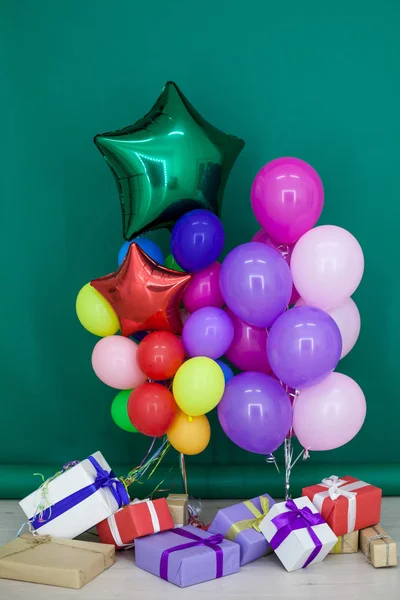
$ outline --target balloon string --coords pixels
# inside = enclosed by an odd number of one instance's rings
[[[185,494],[188,495],[187,473],[186,471],[185,458],[183,453],[180,453],[179,458],[180,471],[181,471],[183,487],[184,491]]]
[[[148,480],[154,473],[170,448],[170,445],[166,436],[165,436],[159,448],[152,454],[151,453],[157,438],[154,438],[145,456],[139,465],[130,471],[126,477],[121,477],[121,480],[126,489],[135,482],[136,483],[143,483],[139,480],[151,469],[147,477]]]

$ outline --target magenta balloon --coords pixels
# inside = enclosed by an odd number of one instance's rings
[[[285,384],[298,389],[314,385],[329,375],[336,367],[340,358],[342,349],[342,341],[340,331],[337,325],[330,315],[319,309],[307,306],[291,308],[277,319],[270,330],[267,349],[268,360],[275,375]]]
[[[281,255],[290,267],[290,263],[291,257],[295,244],[283,244],[275,240],[266,232],[261,228],[253,237],[251,241],[263,243],[277,250]],[[300,297],[300,296],[293,283],[291,297],[289,301],[289,305],[295,304]]]
[[[358,384],[348,376],[336,372],[331,374],[322,382],[301,392],[294,405],[293,424],[296,434],[302,446],[308,450],[324,451],[334,449],[344,445],[357,435],[363,424],[366,413],[366,403],[364,394]]]
[[[209,266],[192,275],[192,277],[184,293],[182,300],[184,306],[190,314],[201,308],[209,306],[221,307],[225,304],[220,290],[219,277],[221,266],[218,262],[214,262]]]
[[[276,250],[262,243],[250,242],[233,248],[222,263],[220,274],[220,289],[227,305],[235,315],[244,321],[256,327],[263,328],[270,327],[275,320],[286,308],[290,300],[292,288],[292,279],[290,269],[285,261]]]
[[[234,327],[231,319],[222,309],[214,307],[205,307],[191,314],[186,321],[182,333],[182,340],[186,353],[191,357],[201,356],[216,359],[222,356],[228,349],[232,342],[234,334]]]
[[[314,226],[320,216],[324,202],[324,193],[321,179],[315,170],[307,163],[297,158],[286,157],[276,159],[268,163],[258,172],[253,183],[251,193],[251,203],[256,218],[266,232],[279,242],[289,244],[296,242],[300,237]]]
[[[283,442],[290,428],[292,420],[292,409],[290,400],[280,384],[273,378],[262,373],[252,372],[246,372],[233,377],[226,385],[224,394],[218,406],[218,415],[220,423],[226,435],[238,446],[250,452],[266,455],[276,450]]]
[[[231,345],[226,353],[226,358],[235,366],[243,371],[254,371],[266,373],[270,373],[271,369],[267,357],[267,340],[268,334],[266,329],[257,328],[244,322],[228,309],[226,311],[230,317],[234,326],[234,337]]]

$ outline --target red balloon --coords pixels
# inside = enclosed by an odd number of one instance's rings
[[[168,379],[173,376],[184,361],[184,349],[181,341],[174,334],[163,331],[157,331],[149,334],[140,342],[137,352],[137,361],[140,368],[150,379],[157,380],[163,380]]]
[[[128,415],[130,420],[139,432],[152,437],[159,437],[166,433],[174,418],[178,411],[177,405],[171,392],[163,385],[156,383],[144,383],[132,391],[128,401]]]
[[[111,304],[120,320],[122,336],[129,336],[139,331],[154,330],[164,330],[176,333],[181,333],[182,325],[180,309],[180,301],[183,293],[191,278],[191,274],[174,271],[160,265],[150,258],[136,243],[131,243],[127,255],[117,271],[101,278],[91,281],[91,285]]]

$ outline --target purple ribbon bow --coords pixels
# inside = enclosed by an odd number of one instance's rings
[[[93,484],[91,484],[77,491],[49,507],[39,514],[33,516],[30,521],[34,529],[38,529],[44,525],[50,522],[63,514],[95,493],[101,488],[108,488],[114,497],[120,509],[124,505],[129,504],[130,500],[126,490],[121,481],[117,478],[113,472],[104,470],[93,456],[87,457],[96,471],[96,478]]]
[[[192,547],[205,545],[216,552],[216,578],[219,578],[223,576],[223,551],[219,545],[224,539],[220,533],[207,538],[203,538],[193,533],[181,528],[175,528],[169,532],[195,541],[193,541],[164,550],[161,556],[160,565],[160,577],[167,581],[168,581],[168,560],[171,553],[181,550],[187,549]]]
[[[303,566],[303,569],[314,560],[322,548],[322,543],[311,527],[321,524],[326,524],[320,513],[313,513],[308,507],[298,508],[293,500],[289,500],[284,504],[289,511],[278,515],[271,520],[278,530],[271,540],[270,545],[275,551],[285,539],[295,530],[306,528],[315,546],[313,550]]]

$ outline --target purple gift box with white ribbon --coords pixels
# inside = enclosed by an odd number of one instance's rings
[[[261,531],[286,569],[290,572],[322,561],[337,542],[337,538],[310,500],[306,496],[274,505],[259,525]]]
[[[193,526],[176,527],[170,531],[139,538],[135,542],[135,554],[136,566],[180,587],[185,587],[203,582],[238,572],[240,568],[240,548],[238,544],[225,540],[221,534],[214,535]]]
[[[69,463],[56,475],[43,483],[38,489],[19,502],[20,506],[28,518],[30,526],[42,535],[50,535],[54,537],[72,539],[106,519],[123,506],[130,503],[129,497],[123,484],[114,474],[101,452],[98,451],[73,466]]]

